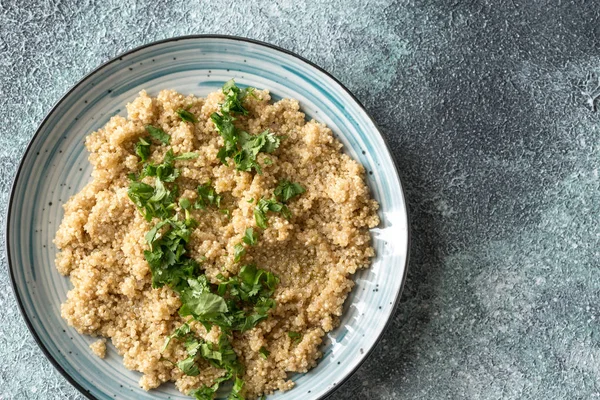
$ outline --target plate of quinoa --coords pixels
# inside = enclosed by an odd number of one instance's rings
[[[160,41],[131,51],[99,67],[71,89],[46,117],[27,149],[14,182],[7,222],[7,246],[12,283],[23,315],[39,346],[60,372],[90,399],[188,398],[205,399],[325,398],[359,367],[379,339],[397,304],[405,277],[408,254],[409,228],[405,200],[398,174],[385,140],[359,102],[336,79],[306,60],[270,45],[241,38],[218,36],[191,36]]]

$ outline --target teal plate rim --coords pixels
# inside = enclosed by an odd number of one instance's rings
[[[328,398],[356,373],[356,372],[371,355],[390,325],[399,305],[407,275],[410,256],[411,234],[410,216],[406,199],[406,193],[401,181],[397,165],[387,139],[381,132],[373,118],[354,94],[334,76],[323,68],[303,57],[293,52],[283,48],[266,42],[234,35],[204,34],[196,34],[173,37],[156,41],[136,47],[118,55],[105,62],[84,76],[61,97],[52,107],[40,123],[38,128],[30,140],[22,156],[12,183],[5,221],[5,247],[11,285],[21,314],[36,343],[53,366],[63,377],[85,397],[91,400],[99,400],[70,376],[44,345],[33,326],[30,318],[25,311],[21,296],[17,288],[16,279],[14,275],[9,238],[13,204],[16,188],[25,159],[29,153],[34,142],[41,133],[41,129],[56,110],[69,95],[89,79],[109,65],[137,52],[156,45],[190,39],[224,39],[245,42],[266,47],[293,57],[324,74],[338,84],[362,110],[371,121],[382,140],[394,166],[399,186],[404,200],[404,208],[407,224],[407,250],[402,280],[391,311],[383,328],[371,347],[351,372],[346,375],[341,381],[317,400],[322,400]]]

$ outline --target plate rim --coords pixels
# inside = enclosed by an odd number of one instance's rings
[[[374,350],[379,344],[383,336],[389,328],[398,308],[406,280],[410,256],[411,240],[411,231],[410,216],[405,189],[402,182],[397,164],[388,141],[371,115],[360,101],[347,87],[328,71],[311,61],[285,48],[263,41],[235,35],[209,34],[195,34],[189,35],[177,36],[150,42],[119,54],[102,63],[80,79],[56,101],[41,121],[22,155],[12,181],[5,218],[5,249],[11,286],[16,300],[19,311],[24,320],[29,331],[42,352],[56,370],[76,389],[84,396],[91,400],[100,400],[70,375],[49,351],[43,343],[26,312],[16,281],[9,243],[11,219],[16,187],[19,180],[24,163],[31,150],[33,144],[40,135],[42,128],[60,105],[78,88],[90,78],[112,63],[119,61],[124,57],[153,46],[184,40],[211,39],[221,39],[244,42],[269,48],[293,57],[315,69],[334,81],[359,107],[369,119],[382,140],[386,150],[390,157],[403,199],[406,222],[406,258],[404,264],[404,271],[399,289],[396,294],[393,306],[382,329],[371,346],[358,363],[349,373],[316,400],[323,400],[329,397],[351,378],[372,354]]]

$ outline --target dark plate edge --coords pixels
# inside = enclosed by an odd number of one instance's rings
[[[330,78],[342,88],[359,106],[370,119],[384,143],[394,166],[404,201],[405,214],[407,218],[407,252],[401,286],[396,296],[392,310],[383,328],[373,344],[353,370],[327,392],[316,400],[323,400],[328,398],[350,378],[351,378],[370,356],[379,343],[382,337],[389,327],[397,310],[406,279],[410,255],[411,235],[410,217],[405,190],[402,184],[397,164],[393,156],[388,140],[381,132],[373,118],[363,105],[350,90],[331,74],[324,69],[305,58],[295,53],[275,45],[261,41],[232,35],[199,34],[180,36],[156,41],[140,46],[116,56],[105,62],[84,76],[55,103],[40,123],[38,128],[26,147],[12,182],[6,215],[5,236],[5,248],[11,285],[16,299],[18,307],[28,329],[45,356],[66,380],[90,400],[99,400],[69,375],[49,352],[39,337],[24,309],[23,303],[16,286],[16,280],[14,275],[9,243],[10,232],[9,228],[16,187],[24,161],[40,132],[41,128],[55,111],[58,106],[76,89],[88,79],[108,65],[136,52],[155,45],[181,40],[206,38],[215,39],[226,39],[246,42],[270,48],[277,51],[282,52],[296,58],[321,72]]]

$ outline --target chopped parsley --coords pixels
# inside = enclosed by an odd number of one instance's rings
[[[263,346],[259,349],[259,353],[262,358],[267,359],[270,354],[270,352]]]
[[[235,379],[233,388],[229,395],[229,399],[238,399],[242,400],[245,398],[241,394],[244,382],[239,376],[243,374],[244,370],[235,353],[227,335],[221,334],[217,343],[208,342],[198,337],[189,329],[189,325],[183,324],[174,334],[170,336],[168,340],[174,338],[183,342],[188,356],[176,364],[183,373],[189,376],[197,376],[200,372],[198,365],[198,360],[203,359],[212,365],[226,371],[225,375],[216,379],[212,386],[202,386],[189,392],[189,395],[197,399],[206,400],[212,400],[221,383],[231,379]]]
[[[219,151],[217,156],[223,164],[228,165],[227,158],[233,159],[237,170],[250,172],[253,168],[258,174],[262,173],[261,167],[256,158],[260,152],[267,153],[273,153],[279,146],[282,138],[267,130],[255,135],[237,129],[234,124],[235,119],[234,115],[247,115],[248,111],[243,107],[243,99],[254,88],[241,89],[236,86],[234,81],[230,80],[224,85],[222,90],[225,96],[225,100],[221,105],[220,110],[220,114],[216,112],[211,115],[211,119],[214,124],[216,129],[222,137],[224,141],[224,145]]]
[[[283,203],[285,203],[294,197],[299,195],[305,192],[305,189],[299,183],[291,182],[287,180],[281,180],[278,184],[274,191],[274,195]]]
[[[226,209],[220,209],[219,212],[224,215],[228,218],[231,218],[231,214],[230,210]]]
[[[243,239],[241,240],[248,245],[252,245],[252,246],[256,244],[258,239],[258,235],[254,230],[253,228],[247,228],[244,235]]]
[[[187,122],[196,123],[197,121],[196,117],[190,112],[184,109],[179,109],[176,111],[182,121]]]
[[[244,255],[245,255],[246,251],[245,247],[240,243],[239,243],[235,245],[234,250],[234,262],[239,262]]]
[[[164,144],[169,144],[170,142],[170,136],[161,129],[152,125],[147,125],[145,128],[148,133],[155,139],[159,141]]]
[[[174,157],[174,160],[189,160],[198,158],[198,154],[194,152],[185,152],[187,153],[183,153],[178,156]]]
[[[291,213],[289,209],[285,204],[281,203],[274,198],[268,199],[262,198],[258,200],[257,204],[254,209],[254,215],[257,226],[265,230],[268,226],[267,212],[269,211],[281,213],[282,216],[287,219],[291,218]]]
[[[245,248],[244,243],[249,246],[252,246],[256,244],[258,239],[258,235],[253,228],[246,228],[244,236],[241,240],[244,242],[236,244],[234,247],[234,262],[239,262],[246,252],[246,246]]]
[[[166,188],[162,181],[156,177],[154,186],[141,182],[135,180],[131,182],[128,191],[128,196],[138,208],[147,221],[151,221],[155,217],[163,219],[169,218],[173,215],[175,207],[174,201],[177,194],[177,187],[170,190]]]
[[[222,197],[216,193],[215,189],[211,185],[210,181],[206,183],[197,187],[198,198],[194,205],[194,208],[199,209],[206,209],[206,207],[211,206],[220,207]]]
[[[261,167],[257,160],[257,157],[260,152],[271,153],[275,151],[280,145],[281,139],[273,133],[266,130],[257,135],[252,135],[244,131],[239,131],[238,142],[241,148],[233,157],[237,169],[243,171],[249,171],[253,168],[260,174],[262,171]]]
[[[291,338],[293,343],[296,344],[300,343],[302,339],[303,335],[297,332],[291,331],[289,333],[288,331],[288,336]]]
[[[159,164],[155,164],[150,162],[145,163],[138,178],[136,179],[141,179],[147,176],[160,178],[159,179],[164,182],[174,182],[180,173],[178,169],[174,167],[174,160],[180,159],[174,155],[173,149],[169,149],[164,155],[163,162]]]
[[[244,108],[243,103],[244,98],[248,95],[254,95],[254,87],[249,87],[244,89],[240,89],[235,83],[235,82],[232,78],[222,86],[222,91],[225,96],[225,100],[223,104],[221,104],[221,111],[228,114],[232,113],[237,114],[247,115],[248,113],[247,109]]]
[[[140,158],[142,162],[146,162],[150,155],[150,145],[149,138],[144,138],[140,137],[138,142],[135,145],[135,152]]]

